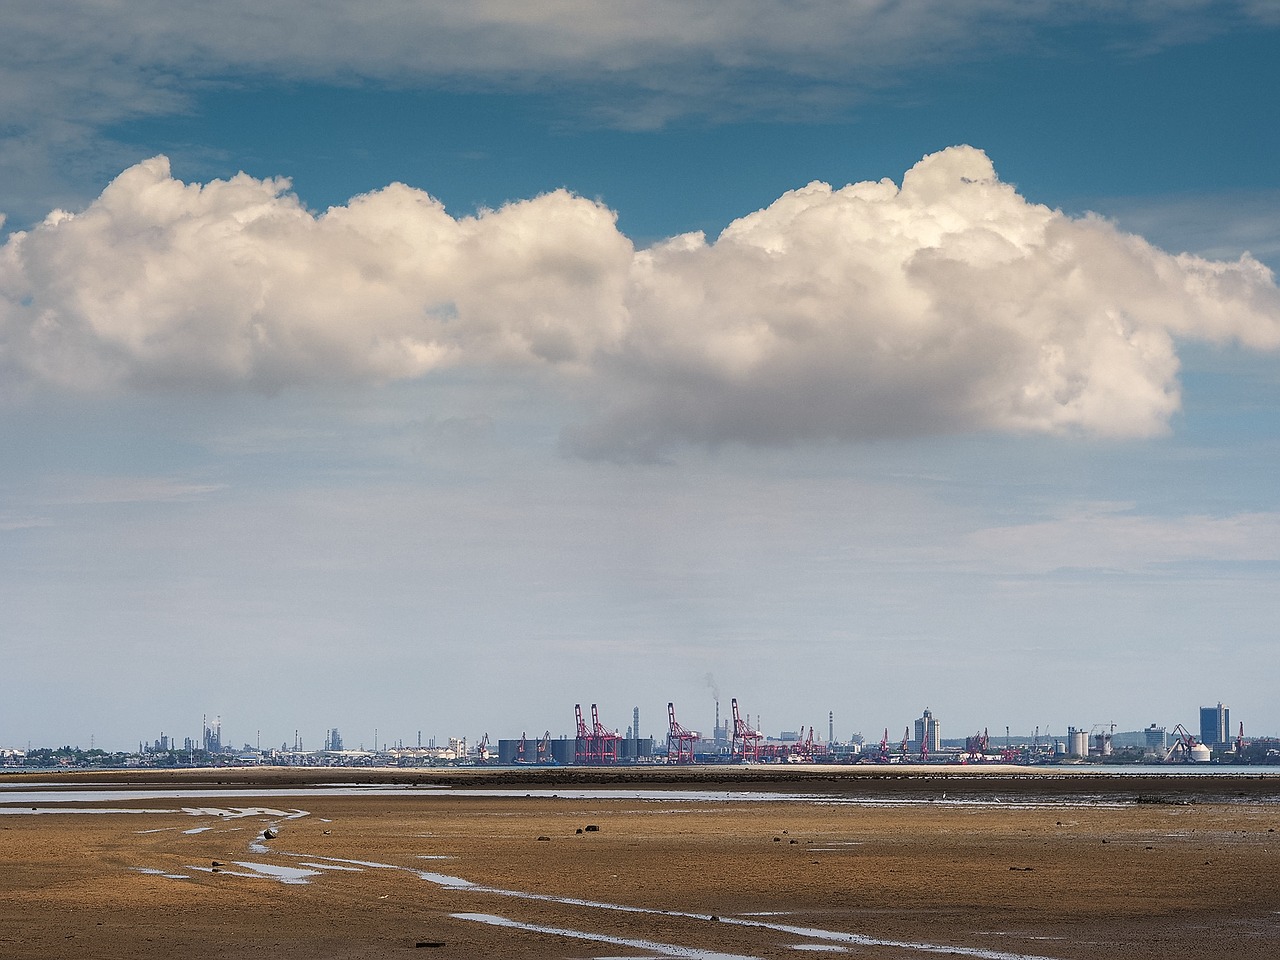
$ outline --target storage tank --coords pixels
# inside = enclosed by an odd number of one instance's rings
[[[1212,756],[1211,749],[1206,745],[1202,743],[1194,743],[1190,749],[1190,758],[1192,762],[1201,763],[1206,763],[1210,761]]]
[[[1088,735],[1086,731],[1077,729],[1073,727],[1069,727],[1068,732],[1068,754],[1073,757],[1086,757],[1088,754]]]

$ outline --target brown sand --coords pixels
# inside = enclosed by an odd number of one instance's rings
[[[653,956],[633,948],[456,919],[454,913],[493,914],[523,923],[755,957],[797,957],[796,944],[823,942],[788,932],[724,922],[747,914],[780,912],[758,921],[854,933],[886,941],[966,947],[1056,958],[1272,958],[1280,956],[1280,832],[1279,779],[1136,781],[1124,778],[908,777],[898,771],[889,778],[722,770],[708,789],[764,788],[913,802],[886,807],[776,801],[654,801],[539,797],[379,796],[281,796],[90,802],[78,806],[152,809],[266,807],[309,812],[295,820],[267,814],[233,818],[185,813],[0,814],[0,958],[201,957],[345,958],[394,956],[527,957]],[[237,861],[295,866],[321,858],[372,861],[407,869],[324,870],[303,885],[235,875]],[[441,776],[468,785],[571,789],[603,776],[574,771]],[[626,912],[444,887],[415,873],[432,870],[488,887],[647,908],[653,912]],[[255,771],[248,780],[263,785],[376,778],[372,773]],[[852,956],[898,958],[934,955],[901,946],[845,944]],[[280,830],[265,854],[250,853],[250,843],[268,823]],[[633,786],[696,786],[665,771]],[[220,770],[201,774],[213,787],[244,786]],[[957,806],[942,802],[944,794],[1003,801]],[[715,915],[722,921],[661,914],[663,910]],[[429,782],[423,774],[396,774],[386,780]],[[140,872],[140,868],[185,875],[181,881]],[[156,779],[190,782],[191,772]]]

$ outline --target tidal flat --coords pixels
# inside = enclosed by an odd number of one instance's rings
[[[197,770],[5,777],[0,782],[0,953],[5,958],[187,957],[360,958],[409,955],[528,958],[681,957],[706,959],[795,957],[814,952],[861,957],[1108,958],[1280,957],[1280,778],[1273,776],[1141,775],[1002,769],[715,768],[596,770]]]

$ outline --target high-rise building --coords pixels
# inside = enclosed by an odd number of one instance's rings
[[[1229,709],[1220,702],[1215,707],[1200,707],[1200,741],[1204,744],[1210,746],[1225,745],[1230,742],[1230,732]]]
[[[930,753],[937,753],[940,748],[940,725],[929,709],[924,709],[922,717],[915,720],[915,740],[923,746],[927,746]]]
[[[1154,723],[1145,730],[1145,751],[1162,758],[1168,749],[1167,733],[1165,727],[1158,727]]]

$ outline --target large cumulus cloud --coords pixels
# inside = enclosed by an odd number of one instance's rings
[[[647,458],[674,441],[773,443],[981,429],[1144,436],[1161,432],[1179,405],[1177,343],[1185,337],[1269,349],[1280,345],[1280,294],[1268,269],[1248,257],[1228,263],[1168,254],[1096,217],[1074,218],[1027,201],[998,177],[984,152],[956,146],[925,158],[896,183],[810,184],[733,223],[713,242],[695,233],[637,252],[604,206],[562,191],[457,219],[424,192],[398,184],[317,215],[289,195],[287,181],[238,177],[197,186],[173,180],[163,157],[127,169],[82,214],[53,213],[39,228],[13,235],[0,252],[0,362],[9,385],[48,383],[66,391],[111,388],[282,388],[291,384],[414,377],[450,365],[537,372],[578,395],[593,413],[565,432],[573,448],[592,455]]]

